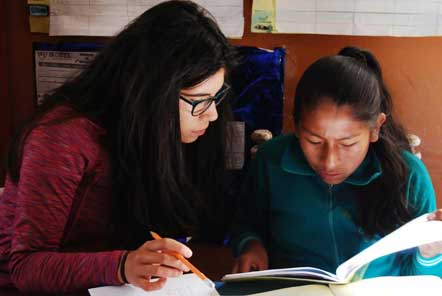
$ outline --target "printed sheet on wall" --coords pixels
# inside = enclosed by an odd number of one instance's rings
[[[384,36],[442,36],[442,0],[436,0],[307,0],[253,0],[251,32],[286,33],[324,34],[349,35]]]
[[[63,84],[67,80],[79,74],[95,57],[97,53],[102,47],[102,45],[89,43],[67,43],[53,44],[37,42],[33,44],[35,68],[35,81],[37,104],[39,104],[44,96]]]
[[[98,1],[82,0],[50,0],[50,35],[112,36],[120,31],[131,21],[148,9],[164,1],[165,0],[102,0]],[[214,16],[225,35],[231,38],[241,38],[243,34],[244,23],[243,10],[243,0],[195,0],[193,1],[204,7]]]

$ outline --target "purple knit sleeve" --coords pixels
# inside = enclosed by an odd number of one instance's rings
[[[60,252],[65,229],[76,202],[76,194],[89,161],[83,150],[89,146],[88,138],[80,125],[67,124],[66,126],[61,125],[37,128],[31,132],[24,147],[16,204],[16,212],[13,225],[9,266],[12,280],[21,291],[66,292],[76,291],[102,285],[118,285],[117,272],[119,260],[124,251],[111,251],[90,253]]]

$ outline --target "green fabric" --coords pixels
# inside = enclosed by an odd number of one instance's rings
[[[324,183],[310,167],[303,154],[296,137],[292,135],[285,135],[261,145],[255,160],[251,164],[240,198],[240,214],[235,224],[231,243],[236,255],[240,253],[247,242],[252,239],[257,239],[263,242],[268,252],[270,268],[277,268],[301,266],[317,267],[335,273],[337,266],[380,239],[380,236],[368,239],[364,232],[354,221],[357,214],[356,195],[355,189],[367,185],[382,174],[381,166],[374,152],[370,150],[360,167],[341,184],[330,186]],[[409,209],[415,217],[436,210],[435,194],[430,177],[423,163],[409,152],[404,152],[403,157],[409,168],[409,178],[407,188],[407,200]],[[358,276],[365,278],[386,275],[415,274],[427,274],[442,275],[442,263],[435,259],[435,264],[424,265],[419,263],[417,248],[400,253],[377,259],[363,269],[364,273]]]

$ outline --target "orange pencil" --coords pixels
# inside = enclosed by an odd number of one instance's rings
[[[184,257],[180,254],[176,252],[169,251],[165,251],[169,254],[175,257],[188,267],[191,271],[204,281],[210,288],[214,288],[215,286],[213,282]],[[152,231],[150,231],[151,236],[156,240],[160,240],[162,238],[158,234]]]

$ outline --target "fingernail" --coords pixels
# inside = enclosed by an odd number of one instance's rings
[[[192,251],[189,249],[185,249],[184,254],[185,257],[188,258],[192,256]]]

